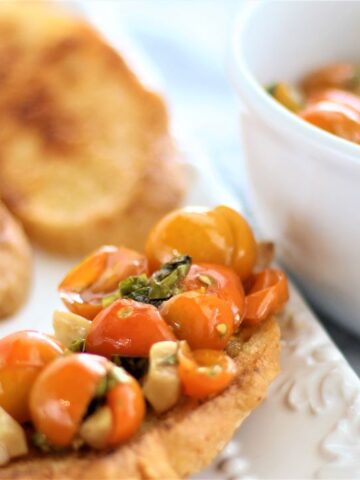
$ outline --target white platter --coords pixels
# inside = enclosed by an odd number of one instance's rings
[[[224,479],[228,480],[247,479],[360,479],[360,381],[323,329],[297,291],[292,287],[290,304],[280,320],[282,331],[282,372],[272,386],[268,399],[245,421],[230,443],[209,468],[193,477],[199,479]],[[17,316],[0,324],[0,336],[19,329],[30,328],[51,332],[52,311],[61,305],[56,292],[56,287],[59,281],[73,263],[41,252],[35,252],[35,275],[32,292],[28,303]],[[187,153],[187,159],[197,159],[198,164],[190,166],[193,178],[193,184],[186,203],[208,206],[225,203],[240,209],[239,203],[219,184],[205,158],[193,150]]]

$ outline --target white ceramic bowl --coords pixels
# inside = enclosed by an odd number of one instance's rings
[[[242,101],[241,129],[254,210],[262,231],[277,242],[279,256],[292,273],[312,302],[334,319],[360,333],[360,147],[310,125],[286,110],[264,91],[263,86],[278,80],[295,82],[314,68],[338,60],[360,60],[360,2],[294,1],[265,1],[246,4],[239,18],[234,37],[234,81]]]

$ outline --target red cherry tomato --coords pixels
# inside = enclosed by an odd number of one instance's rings
[[[325,88],[333,88],[351,90],[359,86],[359,68],[356,64],[348,62],[337,63],[331,64],[316,70],[306,76],[302,83],[302,87],[307,95],[316,92]]]
[[[216,294],[220,298],[226,301],[230,304],[233,314],[236,327],[240,324],[243,316],[245,303],[243,286],[239,278],[233,270],[222,265],[206,264],[193,264],[183,283],[184,289],[188,291],[196,290],[202,293]]]
[[[245,312],[244,323],[250,325],[254,325],[264,320],[273,314],[277,313],[281,309],[288,299],[289,295],[286,275],[282,271],[270,269],[267,269],[257,274],[255,274],[248,280],[248,288],[246,289],[245,306]]]
[[[96,389],[100,381],[107,373],[111,364],[105,358],[93,355],[83,354],[73,354],[59,359],[47,367],[37,378],[30,395],[30,404],[31,418],[37,431],[43,433],[52,445],[63,447],[69,446],[75,437],[83,418],[92,399],[95,395]]]
[[[233,380],[236,374],[236,366],[234,361],[222,351],[206,350],[196,350],[191,352],[187,345],[182,345],[178,352],[179,364],[179,374],[183,389],[185,395],[198,399],[205,399],[220,393],[228,387]]]
[[[195,291],[190,291],[176,295],[169,300],[163,303],[160,309],[162,315],[168,324],[172,327],[177,338],[187,341],[191,348],[196,349],[207,348],[220,350],[224,348],[234,331],[234,316],[229,303],[218,296],[214,294],[205,294]]]
[[[107,405],[111,408],[113,419],[113,426],[112,431],[108,440],[108,446],[114,447],[127,440],[133,436],[139,428],[145,415],[145,403],[143,394],[141,388],[136,380],[123,371],[126,380],[116,385],[107,395]]]
[[[148,356],[151,346],[155,343],[160,341],[176,339],[171,329],[164,320],[159,312],[154,306],[127,299],[119,299],[98,314],[94,320],[86,340],[86,351],[105,356],[110,358],[113,355],[136,356]]]
[[[34,331],[21,331],[8,335],[0,340],[0,406],[6,410],[14,419],[21,423],[27,421],[30,417],[28,404],[30,391],[34,382],[41,371],[45,366],[63,353],[63,348],[53,337]]]
[[[319,103],[317,102],[327,101],[343,105],[352,109],[360,115],[360,98],[359,96],[347,91],[338,89],[324,89],[316,92],[308,97],[307,102],[308,104]]]
[[[148,269],[146,257],[138,252],[122,247],[105,246],[101,248],[88,257],[72,270],[68,273],[59,286],[60,297],[69,310],[86,318],[93,319],[103,308],[103,298],[110,295],[116,291],[120,281],[132,275],[138,275],[143,273],[147,273]]]
[[[327,101],[320,101],[311,104],[299,113],[300,117],[312,124],[335,135],[355,143],[360,143],[360,114],[352,108],[343,104]]]

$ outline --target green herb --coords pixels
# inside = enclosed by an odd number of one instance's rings
[[[274,96],[276,94],[276,90],[278,85],[277,83],[273,83],[269,85],[266,87],[266,91],[271,95]]]
[[[172,366],[177,365],[178,361],[177,355],[178,354],[174,353],[165,358],[161,361],[161,365],[168,366]]]
[[[72,342],[69,347],[69,350],[74,353],[83,352],[85,351],[85,339],[77,339],[73,341]]]
[[[118,291],[117,293],[113,294],[107,296],[102,298],[102,307],[105,308],[112,304],[112,303],[120,298],[120,295]]]
[[[128,298],[145,303],[149,296],[150,280],[145,274],[135,276],[131,276],[120,282],[119,286],[119,290],[120,298]]]
[[[39,432],[36,432],[32,435],[31,440],[34,446],[40,450],[47,453],[52,452],[56,449],[52,446],[45,435]]]
[[[134,311],[133,308],[129,307],[124,307],[117,311],[117,314],[118,318],[126,318],[132,315]]]
[[[208,372],[207,372],[210,377],[216,376],[221,373],[222,370],[220,366],[219,365],[215,365],[213,366],[208,368]]]
[[[158,306],[164,301],[181,292],[181,284],[190,269],[191,263],[191,257],[187,256],[179,256],[164,265],[149,278],[144,274],[137,276],[132,276],[120,282],[119,286],[120,298],[129,298],[140,302],[147,303]]]
[[[130,374],[137,379],[141,378],[147,373],[149,362],[147,358],[141,357],[123,357],[119,355],[114,355],[110,358],[116,365],[122,367]]]
[[[220,336],[223,337],[225,336],[228,330],[228,328],[226,324],[224,323],[220,323],[215,327]]]
[[[108,383],[107,376],[103,376],[105,377],[102,377],[97,386],[95,392],[95,397],[97,398],[101,398],[107,393],[108,389]]]

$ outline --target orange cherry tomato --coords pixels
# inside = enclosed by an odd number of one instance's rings
[[[305,78],[302,83],[302,86],[306,94],[310,94],[316,91],[326,88],[334,88],[350,90],[356,88],[359,84],[359,67],[355,64],[348,62],[337,63],[332,64],[314,71]]]
[[[176,340],[174,334],[162,317],[159,311],[154,306],[138,302],[128,299],[119,299],[98,314],[94,320],[86,340],[86,351],[104,356],[109,358],[113,355],[134,356],[148,356],[151,346],[156,342],[168,340]]]
[[[8,335],[0,340],[0,406],[6,410],[14,419],[21,423],[29,420],[30,416],[28,403],[30,391],[34,382],[41,371],[45,366],[63,353],[63,349],[60,345],[53,337],[34,331],[21,331]]]
[[[148,237],[145,248],[151,270],[155,270],[175,256],[183,254],[190,255],[195,263],[211,263],[223,265],[233,268],[242,280],[250,275],[256,260],[256,243],[250,227],[246,221],[240,214],[228,207],[220,206],[213,209],[199,208],[188,208],[177,210],[167,215],[155,225]]]
[[[137,275],[148,272],[147,260],[145,256],[135,251],[122,247],[105,246],[99,249],[80,263],[80,264],[68,273],[59,286],[60,297],[69,310],[86,318],[93,319],[103,308],[102,301],[104,297],[110,295],[116,291],[120,281],[132,275]]]
[[[184,394],[190,397],[198,399],[205,399],[220,393],[228,387],[233,380],[236,374],[236,366],[234,361],[222,351],[212,350],[196,350],[192,352],[186,344],[181,346],[178,353],[179,365],[179,374]]]
[[[244,323],[250,325],[255,325],[269,317],[269,316],[278,312],[287,301],[289,296],[287,280],[285,273],[279,270],[267,269],[259,273],[255,274],[249,279],[247,293],[245,300],[245,312]]]
[[[360,143],[360,114],[353,109],[343,104],[326,101],[322,101],[311,104],[298,114],[303,118],[303,119],[324,130],[355,143]]]
[[[161,314],[168,324],[172,327],[177,338],[187,341],[191,348],[196,349],[208,348],[221,350],[225,347],[230,337],[234,331],[234,316],[229,303],[218,296],[214,294],[205,294],[195,291],[190,291],[176,295],[169,300],[163,303],[160,309]]]
[[[239,278],[233,270],[221,265],[205,264],[193,264],[190,269],[183,283],[183,288],[187,291],[197,290],[201,293],[210,293],[215,294],[220,298],[226,301],[230,304],[233,313],[235,326],[238,326],[241,322],[243,316],[245,303],[243,286]]]
[[[83,354],[73,354],[61,358],[49,365],[37,378],[30,395],[30,406],[31,418],[36,429],[45,435],[51,444],[62,447],[69,446],[77,434],[78,429],[91,401],[94,397],[99,382],[107,373],[111,365],[105,358],[93,355]]]
[[[317,91],[308,97],[307,103],[310,104],[327,101],[343,105],[352,109],[360,115],[360,96],[347,91],[338,89],[326,89]]]
[[[127,380],[120,383],[110,390],[107,395],[107,405],[111,408],[113,419],[113,428],[108,441],[108,446],[114,447],[127,440],[134,435],[139,428],[145,415],[145,403],[143,394],[141,388],[136,380],[124,372],[124,377],[126,374]]]

